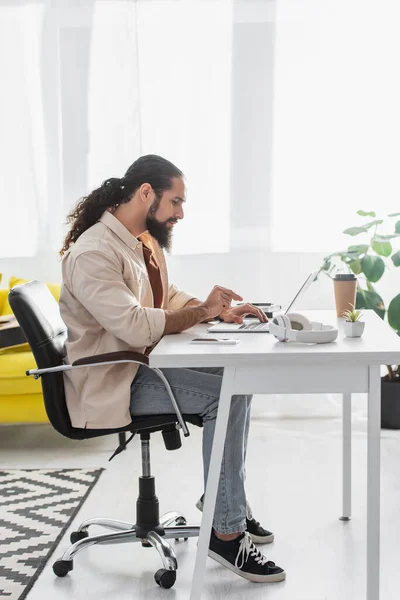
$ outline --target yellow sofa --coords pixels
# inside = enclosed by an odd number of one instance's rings
[[[40,381],[25,375],[26,370],[36,368],[36,362],[27,344],[17,348],[5,350],[0,350],[0,423],[39,423],[48,421],[44,406]],[[6,315],[12,313],[8,300],[9,289],[17,284],[24,283],[28,280],[11,277],[8,288],[0,289],[0,315]],[[54,297],[59,301],[60,289],[60,284],[47,284]]]

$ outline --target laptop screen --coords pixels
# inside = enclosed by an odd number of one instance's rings
[[[289,305],[284,314],[287,314],[294,305],[297,300],[305,293],[314,281],[319,273],[319,269],[310,274],[305,281]]]

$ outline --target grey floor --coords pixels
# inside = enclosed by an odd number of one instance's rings
[[[247,493],[257,519],[276,533],[276,543],[265,547],[266,555],[287,570],[287,580],[283,583],[264,585],[247,583],[209,559],[204,599],[223,599],[316,600],[360,600],[365,598],[366,516],[366,421],[358,418],[353,425],[353,519],[348,523],[339,522],[341,503],[341,424],[339,419],[317,419],[277,420],[266,418],[262,411],[262,404],[255,399],[247,466]],[[108,463],[109,456],[115,448],[116,436],[81,442],[75,442],[62,438],[47,425],[25,426],[10,425],[0,427],[0,468],[17,468],[102,467],[106,469],[85,503],[75,523],[91,516],[106,516],[133,521],[140,464],[138,439],[133,441],[126,452]],[[174,588],[162,591],[154,582],[153,574],[161,566],[156,551],[135,545],[92,547],[75,558],[73,573],[63,579],[55,578],[51,569],[52,562],[68,544],[68,536],[72,526],[30,593],[29,600],[95,600],[146,598],[188,600],[196,549],[196,540],[175,544],[179,562],[178,578]],[[200,515],[194,505],[202,491],[201,430],[192,429],[192,436],[184,442],[184,449],[168,453],[164,448],[160,434],[152,437],[152,460],[162,512],[181,509],[191,524],[200,524]],[[400,432],[383,431],[382,438],[381,600],[392,600],[400,598]]]

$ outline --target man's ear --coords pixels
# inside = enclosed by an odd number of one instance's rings
[[[148,183],[145,183],[140,186],[140,197],[142,201],[146,203],[150,200],[153,201],[153,197],[154,193],[152,186]]]

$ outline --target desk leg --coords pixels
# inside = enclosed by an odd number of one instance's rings
[[[367,600],[379,600],[380,553],[380,436],[381,414],[381,387],[380,366],[369,366],[368,418],[367,487]]]
[[[214,513],[224,447],[231,402],[232,393],[235,374],[235,369],[230,367],[224,369],[222,385],[215,430],[205,495],[203,513],[200,531],[194,572],[191,589],[190,600],[200,600],[202,592],[210,537]]]
[[[351,444],[351,421],[352,415],[351,398],[351,394],[343,394],[342,403],[342,464],[342,474],[343,478],[342,489],[342,515],[339,520],[345,521],[349,521],[351,517],[351,471],[352,467]]]

